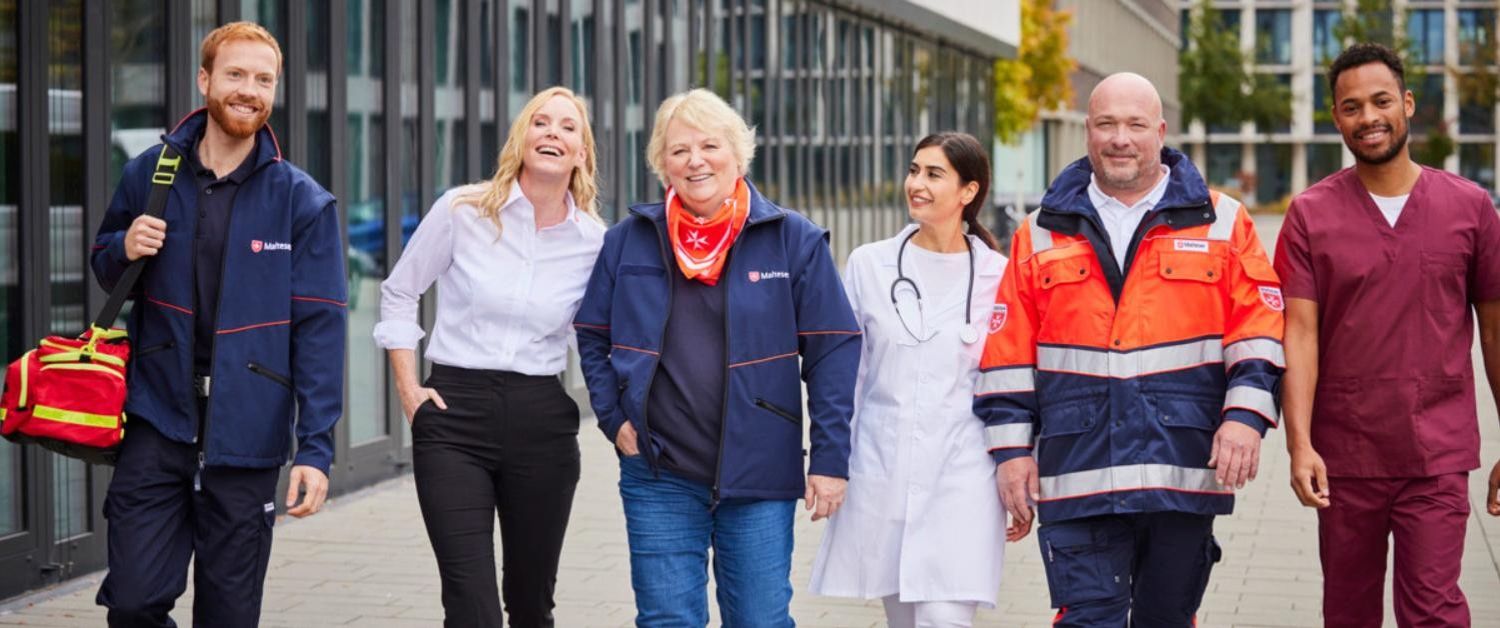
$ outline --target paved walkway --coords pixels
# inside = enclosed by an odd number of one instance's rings
[[[408,475],[344,497],[310,520],[280,521],[266,586],[263,625],[295,627],[353,625],[364,628],[441,625],[438,577],[417,506],[413,482]],[[1316,554],[1316,521],[1313,512],[1300,506],[1290,492],[1283,434],[1273,431],[1265,444],[1261,477],[1240,494],[1234,516],[1220,518],[1215,529],[1225,548],[1224,561],[1215,569],[1199,620],[1204,627],[1319,626],[1320,575]],[[588,421],[582,432],[584,470],[563,555],[557,600],[559,627],[628,626],[634,617],[623,518],[616,488],[619,473],[611,449]],[[1500,455],[1500,423],[1486,386],[1479,384],[1485,470],[1471,475],[1472,514],[1466,544],[1462,584],[1469,596],[1476,626],[1500,627],[1500,520],[1483,514],[1484,476]],[[798,511],[793,579],[797,591],[792,611],[800,625],[818,627],[870,627],[884,625],[880,603],[821,598],[805,593],[810,568],[823,528]],[[1009,547],[998,608],[981,612],[977,626],[1050,626],[1045,580],[1034,536]],[[0,606],[0,625],[103,626],[103,610],[93,605],[98,574]],[[191,608],[190,591],[178,608]]]

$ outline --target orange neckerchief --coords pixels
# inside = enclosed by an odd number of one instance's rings
[[[750,204],[749,191],[744,179],[740,177],[732,195],[714,215],[707,217],[698,217],[684,207],[672,188],[668,188],[666,195],[667,230],[679,268],[689,280],[696,280],[712,287],[717,283],[726,260],[728,251],[742,229],[748,217]]]

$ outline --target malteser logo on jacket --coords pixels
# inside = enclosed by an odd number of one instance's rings
[[[787,271],[748,271],[748,278],[750,282],[755,283],[762,280],[781,279],[789,279],[790,275]]]
[[[291,251],[292,247],[290,243],[281,242],[261,241],[263,240],[251,240],[250,247],[253,253],[259,253],[263,251]]]
[[[1283,311],[1285,306],[1282,293],[1280,289],[1275,287],[1260,286],[1259,290],[1262,301],[1270,310],[1278,312]]]

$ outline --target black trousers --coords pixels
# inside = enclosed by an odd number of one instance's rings
[[[108,571],[95,602],[108,608],[107,621],[113,627],[175,627],[169,613],[186,588],[188,565],[193,560],[194,584],[193,625],[224,627],[257,626],[260,614],[264,579],[270,555],[275,512],[274,500],[280,468],[259,469],[208,467],[202,470],[200,490],[195,490],[197,446],[168,440],[143,420],[130,421],[103,507],[108,523]]]
[[[426,528],[438,562],[446,627],[504,626],[499,597],[497,593],[493,539],[494,522],[498,512],[502,542],[504,608],[513,627],[553,626],[553,598],[561,548],[580,471],[579,410],[556,376],[533,376],[435,365],[426,385],[438,391],[448,408],[441,411],[430,400],[416,410],[412,426],[415,483]]]

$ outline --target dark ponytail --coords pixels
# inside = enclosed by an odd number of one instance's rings
[[[962,184],[966,185],[970,182],[978,182],[978,194],[963,208],[962,217],[967,226],[967,233],[979,238],[993,250],[999,251],[999,246],[995,237],[984,225],[979,217],[988,199],[991,177],[990,161],[981,143],[973,136],[960,132],[942,132],[926,136],[916,145],[913,154],[925,148],[936,146],[941,148],[948,162],[952,165]]]

